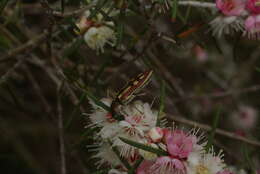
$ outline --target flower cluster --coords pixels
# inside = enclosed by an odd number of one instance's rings
[[[94,113],[90,114],[90,118],[94,126],[101,127],[100,131],[99,131],[98,135],[102,140],[96,156],[104,160],[105,159],[110,158],[106,161],[102,161],[99,163],[107,162],[115,166],[119,165],[118,164],[118,159],[114,154],[114,159],[112,155],[107,156],[107,153],[111,152],[110,146],[106,146],[109,140],[113,147],[117,147],[120,152],[120,155],[127,159],[130,162],[132,162],[138,158],[139,154],[138,149],[132,146],[127,144],[120,140],[120,136],[136,142],[144,143],[148,142],[146,137],[149,130],[156,126],[156,112],[151,110],[149,103],[144,103],[140,101],[136,101],[129,105],[122,108],[122,112],[124,113],[124,120],[119,121],[114,119],[111,114],[111,113],[102,108],[98,106],[93,102],[91,102],[94,109]],[[112,100],[113,99],[107,98],[100,100],[110,107]]]
[[[99,143],[96,149],[97,154],[93,157],[101,159],[98,163],[100,165],[106,164],[111,166],[112,169],[107,173],[112,174],[126,174],[129,170],[122,164],[122,160],[115,154],[114,147],[118,150],[120,157],[127,161],[130,165],[134,165],[137,161],[142,160],[138,167],[137,165],[134,173],[139,174],[201,174],[228,174],[226,173],[232,174],[227,169],[223,159],[223,153],[215,154],[212,147],[209,151],[205,150],[206,141],[203,141],[204,136],[198,134],[199,131],[194,129],[188,132],[177,128],[169,128],[165,126],[167,122],[163,121],[160,122],[160,127],[157,126],[157,118],[158,112],[152,110],[150,105],[141,101],[135,101],[131,104],[122,107],[120,112],[123,113],[124,120],[118,120],[114,119],[110,112],[91,101],[94,111],[89,115],[94,127],[100,127],[97,135]],[[135,142],[149,148],[162,152],[164,153],[160,154],[131,145],[124,141],[122,138]],[[100,99],[106,106],[110,107],[112,99],[108,98]]]
[[[244,35],[248,36],[251,39],[258,39],[260,35],[260,1],[258,0],[216,0],[216,6],[221,13],[221,15],[217,17],[210,23],[213,29],[213,34],[220,36],[222,33],[229,34],[234,31],[242,31]]]
[[[77,34],[85,36],[84,37],[84,39],[88,46],[92,49],[99,51],[104,52],[104,48],[105,44],[110,44],[108,45],[114,46],[116,41],[116,38],[115,33],[113,28],[114,26],[114,22],[112,21],[107,21],[102,13],[97,13],[95,17],[91,17],[91,12],[88,10],[84,12],[84,13],[76,24],[77,28],[75,31]],[[114,12],[107,15],[110,17],[116,15],[117,13],[113,11]]]
[[[201,142],[202,138],[197,136],[197,132],[193,130],[192,132],[187,133],[182,130],[176,129],[172,129],[164,128],[162,137],[160,142],[157,142],[157,148],[163,148],[168,154],[164,156],[159,156],[151,160],[149,160],[144,157],[145,160],[143,161],[137,170],[137,174],[149,174],[147,173],[158,174],[162,173],[169,174],[205,174],[203,173],[212,174],[222,174],[226,171],[224,162],[222,158],[224,156],[220,153],[216,156],[212,149],[206,154],[205,148],[206,142]]]

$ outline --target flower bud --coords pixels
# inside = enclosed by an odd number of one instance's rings
[[[148,133],[149,138],[150,137],[153,142],[160,142],[163,137],[163,130],[162,129],[158,127],[156,127],[152,128]]]
[[[79,35],[81,35],[85,33],[85,32],[95,23],[91,20],[87,18],[90,16],[90,12],[88,11],[86,11],[80,18],[78,22],[75,24],[77,27],[77,29],[74,29],[74,32]]]

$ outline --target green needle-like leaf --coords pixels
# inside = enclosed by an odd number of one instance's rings
[[[120,141],[121,140],[127,144],[128,144],[137,148],[150,152],[154,153],[160,156],[164,156],[169,154],[166,151],[159,149],[148,146],[144,144],[140,143],[130,140],[126,139],[127,138],[120,137]]]
[[[178,0],[174,0],[172,1],[172,5],[171,16],[172,20],[175,20],[177,16],[178,4]]]
[[[101,107],[109,112],[111,112],[111,108],[109,107],[99,100],[93,95],[88,91],[87,90],[85,91],[87,96],[92,100],[93,100],[95,104]],[[118,115],[118,114],[114,116],[116,120],[122,120],[125,118],[121,115]]]

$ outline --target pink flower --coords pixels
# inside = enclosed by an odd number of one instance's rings
[[[182,159],[183,158],[187,158],[190,153],[191,152],[192,152],[193,145],[196,141],[196,137],[194,136],[185,134],[183,131],[179,130],[173,130],[175,131],[170,131],[166,133],[165,138],[168,152],[169,152],[171,156]]]
[[[248,132],[248,131],[256,126],[257,120],[258,119],[257,110],[254,108],[250,106],[244,105],[240,105],[237,111],[236,111],[231,114],[231,118],[230,118],[233,124],[237,130],[240,130],[244,132]],[[258,33],[259,35],[259,32]]]
[[[164,157],[159,157],[156,161],[151,167],[149,172],[153,174],[171,174],[176,173],[181,174],[185,173],[185,166],[183,162],[178,159],[169,157],[170,156],[162,156]]]
[[[154,161],[146,160],[144,160],[139,166],[137,170],[136,174],[148,174],[151,167],[154,163]]]
[[[208,59],[208,55],[205,49],[204,49],[199,45],[198,44],[196,45],[192,48],[192,50],[195,56],[198,61],[198,62],[202,63],[206,61]]]
[[[221,172],[216,173],[219,174],[234,174],[228,170],[225,170]]]
[[[246,7],[246,8],[250,13],[255,14],[260,14],[260,1],[258,0],[247,0]]]
[[[137,170],[136,174],[173,174],[173,173],[184,174],[186,170],[185,171],[185,166],[183,162],[178,159],[172,158],[168,156],[158,157],[155,161],[144,160],[139,166]]]
[[[258,39],[260,35],[260,15],[255,15],[257,16],[249,16],[245,21],[245,28],[247,32],[249,38],[252,39]]]
[[[245,1],[243,0],[216,0],[216,5],[219,10],[225,15],[228,16],[237,16],[241,15],[241,14],[245,9]]]

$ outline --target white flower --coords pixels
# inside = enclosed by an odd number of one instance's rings
[[[149,104],[138,101],[133,102],[133,104],[121,107],[122,113],[124,113],[125,120],[120,121],[116,121],[118,120],[113,119],[111,113],[98,106],[92,101],[89,103],[91,103],[94,109],[93,113],[90,114],[90,119],[96,126],[101,127],[100,132],[99,130],[98,135],[103,141],[108,139],[112,142],[112,146],[118,147],[121,156],[125,157],[127,159],[131,158],[133,159],[136,155],[138,153],[138,149],[132,146],[127,144],[120,140],[120,136],[130,140],[141,143],[146,142],[145,134],[152,128],[156,126],[156,121],[157,117],[156,112],[153,112]],[[104,98],[100,100],[109,107],[110,107],[112,100],[108,98]]]
[[[205,153],[205,152],[204,148],[207,143],[208,142],[204,142],[200,144],[198,144],[203,138],[203,134],[199,136],[197,136],[197,135],[199,131],[194,129],[191,131],[191,135],[195,135],[197,137],[193,145],[192,151],[188,156],[186,166],[187,170],[187,174],[197,174],[196,172],[197,168],[202,162],[203,156]]]
[[[124,172],[116,169],[112,169],[110,170],[109,170],[108,174],[127,174],[127,172]]]
[[[118,166],[121,165],[121,161],[118,158],[116,154],[112,149],[111,145],[107,144],[109,143],[104,142],[100,144],[99,144],[97,148],[92,151],[95,151],[96,153],[93,157],[93,158],[97,158],[101,159],[95,164],[99,167],[103,164],[106,163],[108,163],[114,166]]]
[[[114,46],[116,41],[116,38],[114,30],[109,27],[105,26],[102,26],[98,27],[91,27],[84,35],[84,39],[88,46],[92,49],[99,51],[104,52],[104,48],[105,44],[110,44],[108,45]]]
[[[235,174],[247,174],[247,172],[243,169],[238,169],[237,167],[231,166],[227,168],[229,169],[229,171]]]
[[[244,26],[243,28],[244,23],[242,18],[238,16],[218,16],[212,21],[210,23],[213,34],[214,35],[218,37],[219,37],[224,34],[232,34],[235,30],[236,32],[240,31],[244,31]]]
[[[124,133],[122,134],[118,134],[118,136],[116,136],[113,140],[113,146],[117,147],[120,153],[120,157],[121,156],[127,159],[135,159],[136,156],[138,152],[138,149],[135,147],[131,145],[125,143],[118,138],[121,137],[122,137],[135,142],[143,143],[142,139],[138,136],[130,136]]]
[[[148,103],[144,103],[140,101],[135,101],[132,105],[128,105],[125,107],[123,107],[123,113],[125,113],[125,120],[121,122],[126,122],[130,124],[132,128],[137,130],[137,132],[142,132],[141,134],[146,131],[148,131],[152,128],[155,127],[157,118],[156,112],[152,111],[150,106]]]
[[[257,113],[258,114],[256,109],[250,106],[242,105],[240,105],[237,111],[235,111],[231,114],[230,119],[231,123],[233,124],[235,128],[245,130],[247,131],[255,127],[255,126],[257,122],[258,117]]]
[[[95,127],[101,127],[101,128],[98,134],[101,138],[105,139],[109,139],[114,137],[115,136],[119,133],[121,128],[120,127],[118,123],[112,117],[111,113],[106,110],[103,108],[95,104],[93,100],[89,99],[90,103],[92,106],[94,110],[93,111],[89,116],[89,117],[91,121],[93,123],[85,127],[88,128],[92,126]],[[112,100],[111,98],[103,98],[99,101],[102,102],[107,106],[110,107]]]
[[[102,13],[97,13],[95,16],[91,17],[91,11],[87,9],[76,24],[77,28],[79,29],[74,31],[77,32],[75,33],[84,35],[84,39],[88,46],[92,49],[99,51],[104,52],[104,48],[105,44],[110,44],[108,45],[114,46],[115,44],[116,38],[114,30],[112,29],[114,26],[114,22],[110,20],[107,20]],[[111,17],[115,16],[119,14],[118,10],[109,11],[108,9],[102,9],[103,12],[107,14],[107,16]]]
[[[223,170],[225,166],[223,159],[222,161],[223,154],[222,156],[221,151],[216,157],[214,153],[213,154],[213,149],[210,149],[212,150],[208,153],[201,154],[197,153],[193,153],[189,154],[192,155],[188,157],[187,164],[186,169],[187,167],[187,174],[206,174],[204,173],[211,174],[216,174],[219,172],[223,171]]]
[[[136,101],[129,105],[122,107],[122,113],[124,113],[125,118],[126,119],[119,122],[120,130],[117,136],[113,137],[114,143],[113,141],[113,145],[119,147],[120,153],[123,156],[127,158],[133,158],[136,154],[138,151],[138,149],[121,141],[118,137],[123,137],[130,140],[137,142],[144,143],[146,142],[145,137],[146,139],[145,134],[153,127],[155,127],[156,123],[157,116],[156,116],[155,112],[152,111],[150,106],[148,103],[144,103],[140,101]]]
[[[221,156],[215,156],[211,153],[208,153],[203,156],[202,163],[199,165],[203,168],[205,167],[209,172],[209,174],[216,174],[218,172],[222,171],[224,169],[225,165],[223,162],[224,162],[221,158]]]
[[[107,117],[109,113],[108,111],[101,107],[96,104],[95,103],[92,99],[89,99],[89,101],[93,108],[93,111],[90,115],[89,113],[89,117],[91,121],[91,122],[97,126],[102,126],[107,125],[105,124],[109,121],[107,121]],[[111,103],[112,103],[112,99],[110,98],[103,98],[99,101],[102,102],[107,106],[110,107]]]
[[[103,126],[98,134],[99,135],[104,139],[109,139],[113,138],[112,139],[116,137],[118,137],[119,131],[120,133],[121,128],[118,124],[117,122],[114,122],[110,123],[104,124],[104,126]]]
[[[202,158],[202,154],[197,151],[193,152],[191,152],[188,157],[187,160],[188,164],[193,167],[196,166],[198,166]]]

